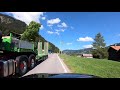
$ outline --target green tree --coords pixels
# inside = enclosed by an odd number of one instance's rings
[[[48,49],[51,50],[52,50],[52,45],[50,43]]]
[[[30,24],[29,24],[24,32],[21,37],[22,40],[26,40],[31,42],[31,41],[35,42],[37,37],[39,37],[39,35],[38,33],[40,26],[41,28],[41,24],[37,23],[38,22],[31,21]]]
[[[103,58],[107,58],[108,54],[107,56],[108,52],[107,54],[106,44],[105,41],[103,37],[99,32],[95,37],[94,41],[92,45],[93,45],[93,48],[92,53],[95,58],[101,58],[99,59]]]

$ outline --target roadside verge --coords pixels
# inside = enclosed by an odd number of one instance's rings
[[[57,55],[57,56],[63,68],[65,73],[72,73],[65,63],[64,63],[63,59],[60,58],[58,54]]]

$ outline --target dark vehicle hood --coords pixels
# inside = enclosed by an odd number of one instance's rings
[[[68,73],[56,74],[40,73],[36,73],[38,74],[33,74],[22,77],[23,78],[100,78],[100,77],[92,75],[84,74]]]

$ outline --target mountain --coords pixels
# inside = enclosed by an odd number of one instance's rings
[[[74,50],[63,50],[63,53],[70,54],[81,54],[85,53],[90,54],[92,50],[92,48],[85,48],[87,49]],[[106,46],[106,49],[109,49],[109,47],[114,45],[119,46],[120,46],[120,43],[115,43],[113,44],[112,44],[108,46]]]
[[[120,46],[120,43],[113,43],[115,44],[111,44],[113,45]],[[110,46],[111,46],[111,45],[110,44]]]
[[[87,54],[91,53],[92,48],[84,48],[86,49],[74,50],[63,50],[63,53],[70,54],[80,54],[87,53]]]
[[[12,17],[6,15],[0,14],[0,30],[2,31],[3,35],[5,35],[9,33],[11,31],[16,32],[14,33],[19,33],[19,34],[23,33],[27,25],[25,24],[26,23],[19,20],[15,19]]]
[[[0,15],[0,32],[1,30],[3,35],[7,35],[8,33],[12,31],[13,32],[20,34],[22,34],[25,30],[27,26],[28,25],[24,22],[16,19],[7,15],[1,14]],[[58,52],[59,51],[58,47],[57,47],[53,44],[50,42],[49,41],[49,45],[53,51],[54,52]],[[41,40],[39,41],[45,42],[48,40],[45,40],[41,35],[37,38]]]

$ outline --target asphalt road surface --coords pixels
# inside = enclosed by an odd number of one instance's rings
[[[59,54],[50,54],[48,55],[48,59],[46,59],[46,60],[42,62],[34,68],[25,74],[24,76],[37,73],[48,73],[53,74],[56,73],[54,74],[61,73],[70,73],[70,71],[63,61],[64,60],[60,59],[61,58],[57,55]]]

